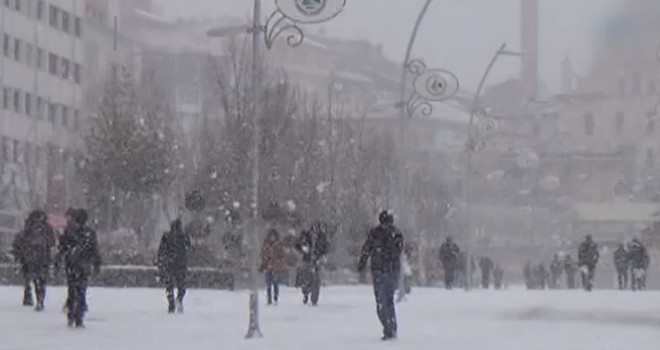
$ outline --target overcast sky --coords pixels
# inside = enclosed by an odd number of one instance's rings
[[[514,50],[519,49],[519,0],[434,0],[421,31],[414,51],[416,56],[423,57],[429,65],[448,69],[456,73],[465,88],[474,89],[489,60],[501,43],[505,42]],[[558,89],[560,61],[568,55],[573,59],[576,70],[580,73],[586,72],[599,27],[604,19],[613,14],[621,0],[540,0],[540,52],[541,78],[553,89]],[[402,60],[409,36],[415,20],[424,0],[348,0],[348,7],[339,17],[323,25],[330,36],[361,39],[383,44],[387,56],[398,61]],[[170,18],[227,15],[249,18],[252,0],[158,0],[163,15]],[[489,85],[507,78],[518,76],[519,59],[514,57],[503,57],[498,63],[492,74]],[[264,0],[267,10],[272,9],[274,0]]]

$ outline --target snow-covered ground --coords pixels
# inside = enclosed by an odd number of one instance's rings
[[[316,308],[303,306],[297,290],[285,289],[279,307],[261,307],[261,325],[265,338],[257,340],[243,340],[247,324],[247,294],[243,292],[230,292],[191,290],[188,295],[186,313],[182,315],[166,315],[163,290],[90,288],[89,296],[90,312],[85,330],[68,330],[61,308],[65,293],[63,288],[49,288],[46,312],[38,313],[20,306],[21,290],[15,287],[1,287],[0,292],[0,349],[53,350],[157,349],[162,350],[250,349],[261,350],[415,349],[518,350],[553,350],[660,349],[660,292],[637,293],[612,291],[596,291],[590,294],[579,291],[529,291],[515,289],[504,291],[449,292],[432,289],[415,289],[407,302],[399,304],[400,335],[396,342],[382,343],[379,339],[381,330],[375,314],[371,289],[367,287],[336,287],[324,289],[320,306]]]

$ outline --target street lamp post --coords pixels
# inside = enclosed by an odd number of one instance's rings
[[[498,122],[495,118],[488,116],[485,110],[479,106],[480,101],[484,87],[488,77],[499,57],[504,55],[513,56],[520,56],[523,54],[506,50],[506,43],[503,43],[498,49],[483,74],[472,102],[467,133],[468,137],[466,158],[467,160],[464,197],[465,195],[467,213],[468,249],[466,256],[466,278],[465,291],[471,288],[471,279],[472,269],[471,265],[473,233],[471,193],[471,182],[473,162],[473,153],[482,150],[485,146],[485,139],[492,135],[498,129]],[[475,119],[477,124],[475,129]]]
[[[458,80],[454,74],[446,70],[438,69],[429,69],[421,59],[412,59],[412,52],[421,26],[433,0],[426,0],[417,18],[408,43],[401,74],[399,101],[396,106],[400,109],[399,132],[399,151],[400,157],[398,171],[399,182],[398,187],[398,196],[401,227],[405,230],[408,226],[408,213],[406,193],[408,174],[405,161],[407,153],[408,120],[414,116],[420,114],[427,117],[434,111],[431,102],[443,101],[453,96],[458,92],[459,86]],[[409,90],[408,79],[411,74],[414,78],[412,86],[414,92],[407,96]],[[406,294],[400,290],[396,301],[402,301]],[[402,286],[402,279],[398,285]]]
[[[260,150],[259,146],[261,133],[259,119],[260,112],[259,108],[261,77],[261,71],[263,63],[262,46],[262,34],[265,46],[270,50],[278,38],[286,32],[290,33],[286,39],[288,46],[298,47],[304,41],[304,33],[298,25],[303,24],[312,24],[325,22],[337,16],[344,9],[347,0],[275,0],[276,9],[267,19],[265,25],[262,25],[262,0],[253,0],[253,16],[252,25],[221,27],[210,30],[207,35],[211,37],[229,37],[244,33],[251,33],[253,46],[252,55],[252,86],[251,90],[253,122],[253,136],[251,153],[252,169],[251,183],[252,187],[251,202],[252,220],[249,249],[250,269],[249,327],[245,338],[249,339],[262,336],[259,325],[258,307],[257,258],[259,230],[257,225],[260,216],[258,204],[259,184]]]

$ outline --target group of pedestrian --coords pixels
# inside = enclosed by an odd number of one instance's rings
[[[644,290],[646,287],[646,277],[650,262],[650,258],[646,248],[639,239],[635,238],[626,246],[624,243],[620,243],[618,247],[614,252],[613,257],[617,275],[617,280],[619,289],[624,290],[628,288],[628,282],[630,279],[630,286],[633,291]]]
[[[444,272],[444,280],[445,288],[450,290],[456,286],[457,277],[462,275],[465,284],[469,278],[466,276],[471,275],[476,267],[472,260],[470,259],[472,263],[470,267],[472,271],[467,272],[467,254],[463,253],[450,235],[441,246],[439,252],[439,259],[442,265]],[[503,289],[504,271],[499,265],[494,263],[490,257],[484,256],[479,259],[478,266],[481,272],[481,287],[488,290],[492,281],[495,289]]]
[[[544,263],[535,264],[531,262],[527,262],[523,272],[525,283],[527,289],[558,289],[562,288],[562,276],[565,276],[565,285],[567,289],[576,289],[576,277],[578,269],[578,264],[570,254],[564,255],[557,252],[549,265],[548,269]]]
[[[87,225],[88,215],[86,209],[67,209],[67,222],[63,232],[59,239],[59,243],[54,259],[53,252],[58,241],[56,231],[48,222],[48,217],[46,213],[40,210],[32,211],[27,217],[23,230],[17,234],[12,244],[12,254],[20,266],[24,281],[23,306],[34,306],[36,311],[43,311],[45,306],[46,288],[50,272],[51,264],[54,268],[54,274],[58,274],[63,265],[68,288],[68,292],[64,308],[67,314],[68,327],[84,328],[83,318],[87,310],[86,294],[89,277],[92,272],[98,273],[101,263],[101,259],[98,249],[96,233]],[[30,286],[34,285],[36,300],[35,305]]]

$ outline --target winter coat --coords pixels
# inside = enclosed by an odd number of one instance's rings
[[[367,264],[367,260],[371,259],[371,272],[394,273],[398,274],[401,268],[400,259],[403,248],[404,240],[402,233],[394,226],[390,224],[382,224],[370,230],[367,240],[363,246],[358,266],[359,271],[363,271]]]
[[[453,242],[446,242],[441,245],[439,252],[439,256],[440,260],[445,268],[454,268],[458,267],[459,263],[460,253],[460,248]]]
[[[157,260],[157,265],[162,275],[182,271],[186,271],[188,267],[189,252],[191,249],[191,243],[190,236],[186,234],[179,228],[174,228],[164,234],[161,240],[158,251]]]
[[[630,246],[628,255],[629,257],[630,264],[633,269],[647,269],[650,263],[650,259],[647,251],[645,247],[641,243],[637,242],[633,242]]]
[[[613,256],[614,262],[616,269],[622,271],[627,269],[629,265],[630,260],[629,259],[629,254],[624,247],[618,247],[614,252]]]
[[[561,275],[563,269],[563,265],[561,261],[557,258],[556,258],[551,262],[550,269],[552,276],[557,276]]]
[[[17,234],[12,244],[12,254],[17,261],[21,264],[24,272],[36,272],[49,269],[48,268],[52,262],[51,250],[56,244],[54,229],[46,222],[33,220],[27,220],[25,230]]]
[[[310,263],[317,265],[322,257],[328,253],[329,243],[326,234],[321,231],[302,231],[300,236],[295,246],[296,250],[301,254],[303,263]]]
[[[89,274],[92,266],[97,272],[101,264],[101,257],[99,252],[96,232],[87,226],[76,224],[67,228],[60,239],[59,252],[60,257],[64,260],[65,267],[68,273],[72,272],[77,273]]]
[[[594,242],[585,241],[580,244],[578,252],[578,261],[580,266],[585,266],[583,265],[594,267],[598,263],[599,257],[598,245]]]
[[[286,269],[287,255],[282,240],[278,238],[272,238],[272,236],[267,236],[264,240],[261,251],[261,261],[260,270],[263,272],[280,272]]]

